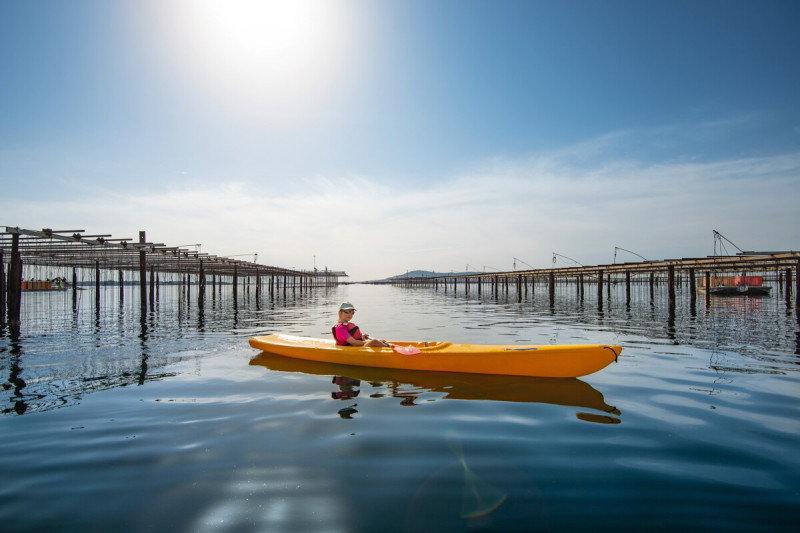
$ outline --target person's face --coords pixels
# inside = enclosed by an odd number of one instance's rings
[[[353,309],[349,309],[351,310],[340,310],[339,313],[339,317],[341,321],[345,322],[349,322],[352,318],[354,314],[355,310]]]

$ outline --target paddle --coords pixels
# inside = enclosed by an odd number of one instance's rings
[[[413,355],[421,353],[420,349],[413,346],[405,346],[392,344],[385,341],[380,341],[391,347],[393,351],[405,355]],[[365,339],[369,339],[369,335],[364,335]]]
[[[413,355],[421,353],[421,351],[419,348],[412,346],[406,346],[396,345],[392,344],[391,346],[393,351],[405,355]]]

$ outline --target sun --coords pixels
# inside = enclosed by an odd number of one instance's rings
[[[336,83],[346,57],[347,42],[345,4],[326,0],[167,0],[160,16],[165,17],[171,52],[182,72],[189,75],[199,87],[210,92],[219,103],[233,106],[249,113],[285,111]]]

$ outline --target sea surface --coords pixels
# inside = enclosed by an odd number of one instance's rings
[[[197,287],[160,286],[156,307],[141,317],[137,287],[79,291],[76,302],[70,292],[24,293],[21,330],[0,327],[0,531],[54,531],[175,532],[570,531],[800,531],[800,320],[793,304],[775,286],[772,297],[692,299],[683,291],[671,309],[663,287],[654,295],[635,291],[629,304],[616,286],[603,301],[562,288],[552,304],[545,292],[485,291],[358,285],[262,295],[242,289],[234,300],[229,286],[198,303]],[[305,362],[260,353],[247,345],[251,336],[275,332],[327,338],[342,301],[356,305],[355,323],[372,336],[396,340],[435,340],[487,344],[618,344],[624,348],[619,360],[600,372],[574,380],[392,371]]]

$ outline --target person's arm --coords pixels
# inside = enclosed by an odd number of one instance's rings
[[[363,346],[368,342],[365,340],[360,340],[356,339],[351,335],[347,337],[346,343],[347,341],[348,345],[355,346]]]

